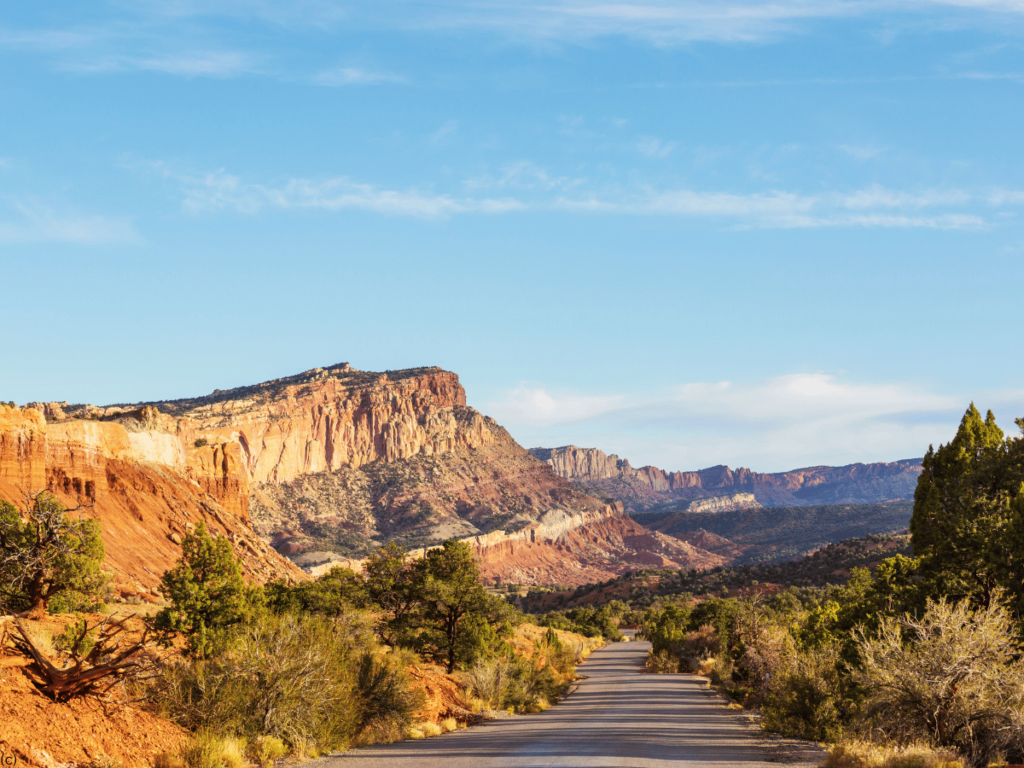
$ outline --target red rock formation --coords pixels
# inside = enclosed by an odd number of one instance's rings
[[[40,412],[33,409],[12,409],[0,404],[0,497],[20,505],[24,494],[50,488],[67,506],[88,505],[83,514],[99,519],[109,567],[114,571],[116,588],[124,594],[137,594],[152,600],[161,575],[180,557],[182,536],[203,520],[213,532],[229,536],[248,576],[258,582],[276,578],[304,578],[304,574],[255,535],[246,520],[248,500],[246,488],[236,486],[230,461],[238,445],[208,449],[213,456],[219,451],[224,459],[207,467],[200,460],[187,467],[184,459],[186,452],[179,438],[168,433],[133,432],[116,423],[73,420],[48,426]]]
[[[193,399],[104,407],[41,403],[49,425],[38,411],[28,409],[0,430],[0,480],[10,475],[13,489],[37,489],[48,483],[68,500],[92,503],[103,524],[111,560],[124,578],[150,587],[177,555],[177,540],[199,518],[232,535],[244,551],[252,550],[250,573],[260,579],[295,573],[291,565],[271,557],[251,528],[296,558],[311,549],[360,556],[389,537],[421,547],[455,536],[475,541],[489,579],[578,583],[646,565],[699,567],[720,562],[716,556],[639,527],[615,506],[585,493],[526,452],[498,424],[465,406],[465,393],[456,375],[434,367],[382,373],[359,372],[343,364]],[[651,468],[639,471],[651,488],[673,482]],[[594,453],[590,473],[611,473]]]

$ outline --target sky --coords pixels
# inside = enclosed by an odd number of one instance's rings
[[[342,362],[374,372],[435,364],[459,374],[471,405],[498,420],[525,447],[577,444],[674,471],[726,464],[764,471],[912,458],[951,438],[968,403],[992,409],[1008,434],[1024,411],[1020,286],[1024,280],[1024,0],[608,0],[415,0],[262,2],[255,0],[7,3],[0,14],[0,240],[0,400],[120,403],[194,396]]]

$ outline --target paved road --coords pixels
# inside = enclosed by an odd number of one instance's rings
[[[326,768],[631,768],[678,768],[702,766],[740,768],[764,768],[778,765],[769,761],[760,732],[747,725],[739,714],[722,706],[719,699],[702,688],[702,681],[689,676],[641,673],[649,642],[614,643],[593,654],[578,670],[587,677],[567,700],[543,713],[495,721],[437,737],[361,749],[319,761]]]

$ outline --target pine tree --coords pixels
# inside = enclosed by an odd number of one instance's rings
[[[914,510],[910,526],[914,554],[922,558],[920,573],[927,583],[928,592],[958,599],[969,597],[978,605],[989,606],[1013,553],[1007,548],[1006,533],[1012,517],[1011,501],[1019,492],[1022,478],[1014,466],[1019,464],[1020,441],[1006,441],[990,410],[984,420],[973,403],[964,415],[954,440],[936,450],[929,447],[915,494]]]
[[[201,658],[211,655],[216,649],[225,628],[251,618],[264,609],[264,597],[261,589],[248,587],[243,578],[240,564],[234,555],[229,541],[224,536],[211,536],[202,521],[191,534],[187,534],[182,544],[182,556],[176,565],[164,574],[161,580],[164,594],[173,604],[156,615],[156,627],[161,630],[182,632],[187,635],[190,654]]]

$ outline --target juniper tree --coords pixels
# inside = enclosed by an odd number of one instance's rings
[[[6,610],[34,618],[41,618],[55,598],[61,597],[71,608],[82,603],[93,604],[102,599],[109,578],[101,569],[105,554],[98,521],[69,515],[82,507],[69,510],[48,491],[25,495],[24,508],[21,512],[8,501],[0,500],[0,600]]]
[[[261,589],[248,587],[243,577],[240,564],[234,555],[229,541],[224,536],[210,536],[205,524],[201,522],[192,533],[186,535],[182,544],[182,556],[173,568],[166,572],[161,579],[164,594],[173,604],[156,615],[156,626],[158,630],[182,632],[188,636],[190,655],[206,657],[215,651],[223,629],[251,618],[264,609],[264,597]]]

